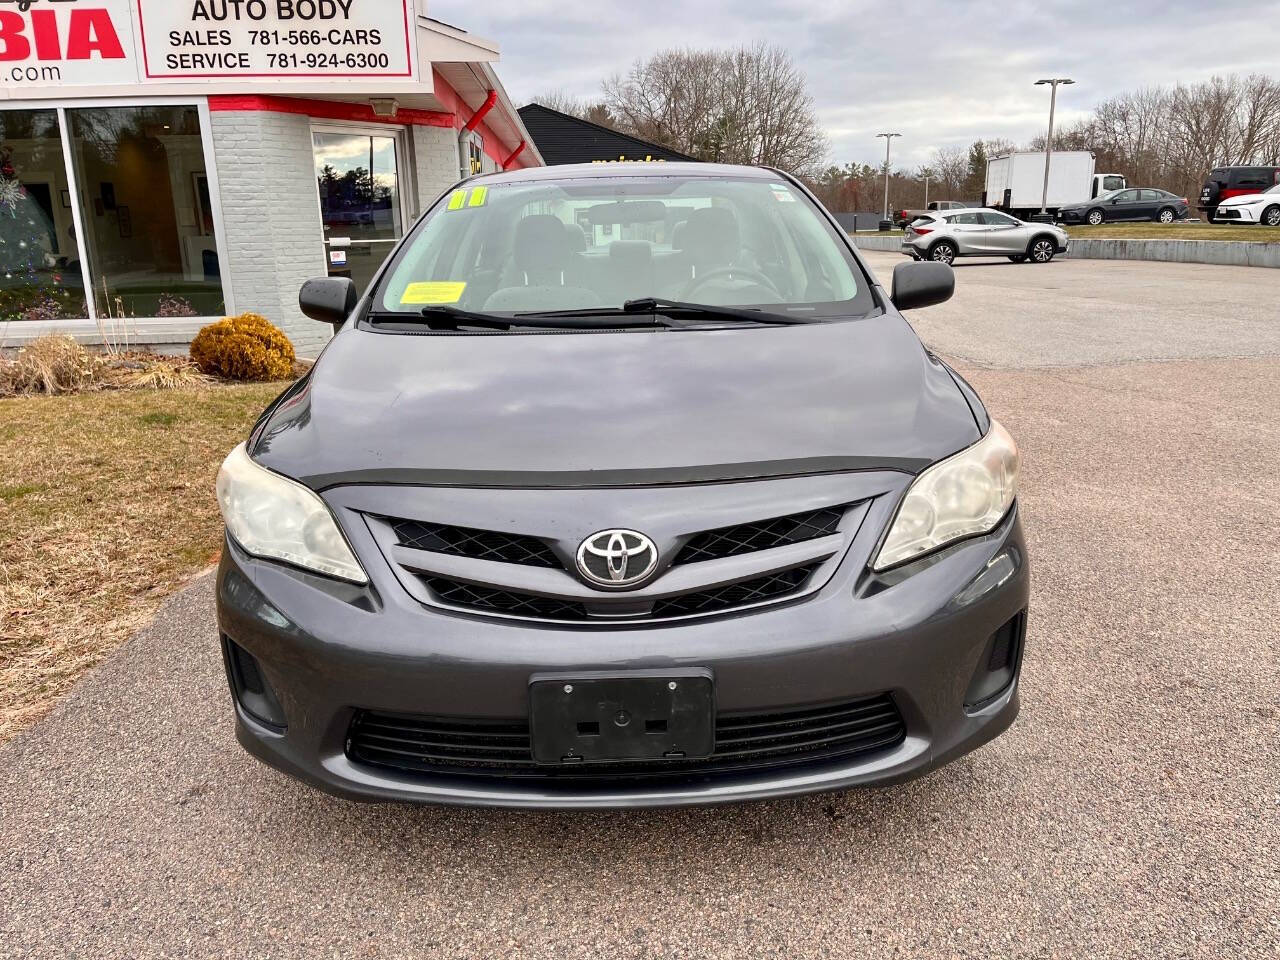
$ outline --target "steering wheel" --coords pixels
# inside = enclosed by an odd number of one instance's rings
[[[685,287],[681,295],[681,299],[689,299],[698,288],[713,280],[732,275],[736,278],[740,276],[770,290],[774,295],[781,296],[780,292],[771,278],[760,270],[749,267],[729,265],[715,268],[700,276],[694,277]]]

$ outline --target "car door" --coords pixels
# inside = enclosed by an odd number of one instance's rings
[[[1138,205],[1135,209],[1135,219],[1145,219],[1154,220],[1161,206],[1165,205],[1165,195],[1162,191],[1154,189],[1139,189]]]
[[[1139,214],[1135,212],[1140,208],[1138,196],[1139,191],[1135,189],[1128,189],[1121,192],[1111,199],[1106,212],[1106,220],[1129,220],[1137,218]]]
[[[984,235],[987,228],[980,219],[978,214],[972,211],[947,215],[947,220],[952,226],[952,232],[957,244],[959,253],[964,254],[982,253],[986,248]]]
[[[1026,224],[1008,215],[992,211],[983,211],[977,214],[984,224],[983,241],[987,252],[1006,255],[1025,253],[1029,240],[1029,234]]]

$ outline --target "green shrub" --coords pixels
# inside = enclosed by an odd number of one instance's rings
[[[287,379],[292,376],[295,359],[293,346],[285,334],[262,316],[250,312],[226,318],[204,327],[198,332],[190,347],[190,355],[202,373],[231,380],[258,381]]]

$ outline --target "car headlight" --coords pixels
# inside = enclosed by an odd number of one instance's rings
[[[367,583],[368,579],[326,505],[315,493],[303,485],[264,468],[253,462],[242,443],[227,456],[217,475],[216,487],[220,508],[229,533],[244,550],[256,556],[281,560],[294,565],[357,583]]]
[[[873,569],[881,571],[929,553],[957,540],[990,532],[1000,523],[1015,498],[1019,459],[1015,441],[1000,424],[992,420],[987,434],[976,444],[927,468],[913,481],[899,507],[886,538],[873,564]]]

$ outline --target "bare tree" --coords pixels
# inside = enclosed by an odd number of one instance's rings
[[[828,150],[804,76],[784,50],[761,43],[728,51],[678,49],[663,51],[644,61],[637,61],[626,74],[613,76],[603,84],[605,102],[622,128],[700,159],[774,166],[803,174],[814,174]]]
[[[937,148],[933,151],[930,165],[934,172],[939,191],[938,199],[958,199],[962,190],[969,171],[969,152],[966,147],[957,145]],[[948,194],[943,198],[942,193]]]
[[[576,98],[562,90],[552,90],[534,96],[530,102],[562,113],[616,129],[620,128],[618,122],[606,104],[601,101],[593,102],[583,98]]]

